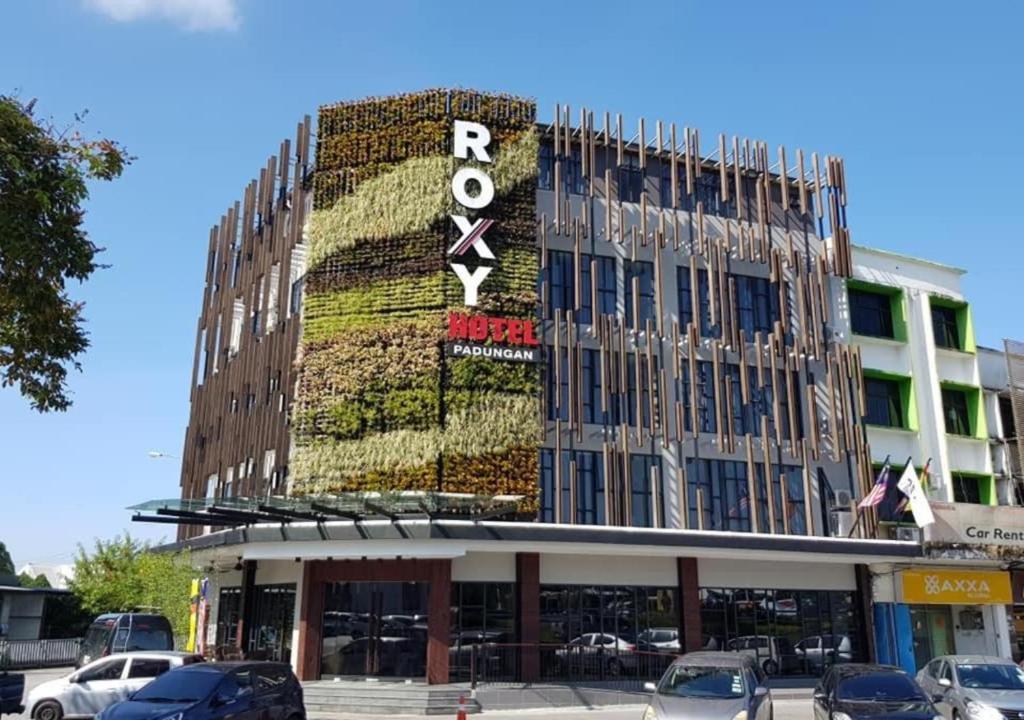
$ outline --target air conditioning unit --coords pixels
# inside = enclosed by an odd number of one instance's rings
[[[831,514],[831,529],[836,537],[848,537],[853,527],[855,520],[855,515],[848,510],[838,509],[834,509]]]
[[[835,492],[835,501],[836,509],[845,511],[849,511],[850,506],[853,501],[853,497],[850,491],[846,489],[840,489]]]
[[[904,527],[900,526],[895,528],[895,539],[899,541],[912,542],[921,542],[921,532],[919,528],[915,527]]]

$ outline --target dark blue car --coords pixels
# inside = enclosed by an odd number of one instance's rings
[[[223,720],[230,717],[234,720],[306,720],[301,686],[287,664],[268,662],[224,662],[195,664],[170,671],[158,677],[126,700],[110,706],[97,716],[97,720]]]

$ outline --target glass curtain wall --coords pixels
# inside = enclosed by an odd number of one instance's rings
[[[451,639],[449,653],[450,676],[452,681],[469,680],[475,645],[477,678],[491,680],[514,680],[517,672],[516,631],[516,596],[514,583],[457,582],[452,584],[451,613]]]
[[[861,625],[854,591],[705,588],[701,590],[702,645],[704,649],[733,651],[753,656],[768,675],[819,676],[829,664],[861,661],[864,656],[861,644]]]

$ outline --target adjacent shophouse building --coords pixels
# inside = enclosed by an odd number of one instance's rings
[[[210,233],[179,498],[134,507],[139,521],[174,523],[209,582],[208,648],[291,660],[300,677],[398,677],[442,683],[475,675],[527,681],[654,675],[657,653],[713,648],[749,653],[772,675],[817,676],[827,664],[903,654],[887,638],[913,618],[906,571],[961,565],[880,511],[859,516],[853,506],[873,485],[877,462],[933,459],[934,492],[947,501],[999,498],[987,427],[984,381],[955,271],[852,246],[846,218],[847,187],[842,159],[658,122],[559,106],[541,123],[532,100],[462,90],[433,90],[322,106],[315,124],[307,117]],[[961,323],[955,347],[939,351],[929,330],[936,312]],[[944,434],[946,389],[958,404],[954,430]],[[981,621],[1005,628],[995,651],[1007,648],[1005,608]],[[1008,577],[999,559],[983,563]]]

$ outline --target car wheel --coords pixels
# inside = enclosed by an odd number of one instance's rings
[[[770,675],[776,675],[778,672],[778,664],[775,660],[769,659],[765,661],[762,666],[765,674]]]
[[[47,700],[39,703],[34,710],[33,717],[37,720],[60,720],[63,716],[63,709],[59,702],[52,700]]]

